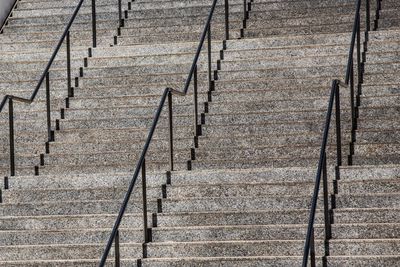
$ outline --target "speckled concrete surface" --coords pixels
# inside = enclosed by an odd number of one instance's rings
[[[193,147],[192,96],[174,99],[176,172],[169,179],[165,173],[168,168],[168,142],[167,113],[163,114],[147,159],[148,170],[149,224],[153,229],[153,242],[145,246],[149,259],[143,260],[142,266],[172,267],[229,266],[296,266],[300,263],[330,84],[332,78],[343,78],[353,17],[354,1],[282,1],[264,0],[254,1],[243,39],[238,39],[242,21],[242,0],[231,0],[231,40],[227,41],[227,49],[221,54],[224,21],[222,1],[218,6],[213,24],[212,67],[219,72],[214,77],[216,90],[208,94],[206,51],[204,47],[199,64],[199,110],[203,113],[202,132],[194,156],[189,148]],[[74,93],[62,120],[60,108],[65,108],[66,87],[64,62],[58,57],[51,75],[53,120],[59,119],[60,128],[37,176],[33,176],[34,166],[40,164],[38,155],[44,153],[45,133],[37,133],[45,127],[44,94],[39,95],[37,105],[16,107],[17,150],[18,176],[9,179],[10,190],[1,193],[5,203],[0,205],[0,266],[95,266],[109,234],[163,89],[168,86],[181,91],[209,6],[209,0],[177,1],[135,1],[115,46],[117,1],[98,0],[98,23],[99,47],[93,50],[93,57],[88,58],[86,45],[90,39],[90,5],[86,3],[72,31],[74,78],[83,66],[83,74],[74,85]],[[380,26],[390,30],[371,32],[361,101],[359,126],[356,140],[354,162],[372,166],[341,167],[335,203],[333,232],[327,266],[396,266],[399,253],[399,207],[400,200],[399,165],[381,166],[376,164],[398,163],[397,104],[399,59],[397,1],[384,2]],[[46,63],[52,47],[76,3],[72,0],[39,2],[23,0],[0,39],[0,67],[11,67],[0,73],[0,96],[11,92],[27,97],[36,82],[38,71]],[[136,266],[136,258],[142,257],[141,191],[137,186],[121,229],[122,266]],[[318,267],[321,263],[323,231],[322,202],[319,202],[316,220]],[[7,173],[8,151],[6,134],[1,134],[0,174]],[[329,179],[333,178],[334,146],[328,146]],[[349,115],[347,91],[342,90],[343,118]],[[342,123],[344,145],[349,141],[349,120]],[[0,116],[0,123],[6,123],[7,112]],[[185,171],[190,158],[193,171]],[[216,62],[223,53],[223,60]],[[7,133],[5,126],[0,133]]]

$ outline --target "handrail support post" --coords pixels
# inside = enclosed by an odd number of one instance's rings
[[[197,136],[199,135],[199,129],[198,116],[198,79],[197,64],[194,71],[194,86],[193,90],[194,104],[194,135]]]
[[[310,257],[311,267],[315,267],[316,266],[315,251],[315,235],[314,231],[315,231],[313,227],[312,229],[311,235],[310,248]]]
[[[15,150],[14,123],[14,117],[13,98],[11,97],[8,99],[9,103],[9,135],[10,155],[10,174],[11,176],[15,176]]]
[[[336,129],[336,137],[337,157],[337,163],[336,161],[337,166],[341,166],[342,164],[342,146],[341,127],[341,118],[340,99],[340,87],[338,82],[336,82],[335,87],[335,109]]]
[[[68,93],[68,97],[72,97],[73,96],[72,91],[71,71],[71,54],[70,37],[70,31],[67,32],[66,40],[67,58],[67,79]]]
[[[366,30],[369,31],[370,31],[370,0],[366,0],[366,23],[367,25]]]
[[[47,122],[47,126],[48,142],[53,142],[54,140],[54,132],[52,131],[51,120],[51,104],[50,85],[50,76],[49,72],[47,72],[46,77],[46,104]]]
[[[230,35],[229,30],[230,32],[229,27],[229,0],[225,0],[225,39],[228,40],[229,40]]]
[[[173,139],[173,112],[172,93],[170,89],[168,92],[168,110],[169,130],[169,159],[170,171],[173,171],[174,169],[174,158]]]
[[[96,0],[92,0],[92,33],[92,46],[95,47],[97,46],[97,34],[96,17]]]
[[[325,240],[326,242],[330,239],[332,238],[331,226],[331,222],[329,204],[329,190],[328,185],[327,164],[327,157],[326,152],[324,156],[323,167],[323,174],[322,178],[323,182],[323,191],[324,207],[324,211],[325,231]]]
[[[119,21],[119,27],[123,27],[124,25],[123,19],[122,16],[122,0],[118,0],[118,5]]]
[[[117,230],[115,238],[115,267],[120,267],[120,239],[119,230]]]
[[[213,91],[214,90],[213,86],[212,75],[212,46],[211,29],[211,22],[208,28],[208,34],[207,32],[208,40],[207,46],[208,58],[208,77],[209,87],[209,91]],[[197,69],[197,64],[196,66],[196,71]]]
[[[146,159],[144,159],[142,165],[141,169],[142,177],[142,192],[143,212],[143,222],[144,238],[144,242],[146,243],[150,242],[151,238],[150,238],[148,229],[147,212],[148,212],[147,205],[147,194],[146,167]]]

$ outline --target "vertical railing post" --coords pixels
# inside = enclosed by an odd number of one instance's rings
[[[380,19],[381,2],[381,0],[377,0],[376,3],[376,18],[377,20]]]
[[[174,159],[173,140],[173,116],[172,97],[172,93],[169,89],[168,96],[168,111],[169,125],[169,151],[170,153],[169,157],[170,171],[173,171],[174,169]]]
[[[375,13],[374,28],[373,30],[376,31],[378,28],[378,22],[380,18],[381,0],[380,2],[380,0],[376,0],[376,8]]]
[[[360,36],[361,38],[360,32],[361,24],[360,20],[360,16],[358,17],[357,38],[357,64],[358,84],[357,89],[358,87],[358,91],[357,95],[360,95],[361,93],[362,76],[362,72],[361,61],[362,61],[361,56],[361,43]]]
[[[316,266],[315,253],[315,245],[314,228],[312,228],[310,244],[310,257],[311,267],[315,267]]]
[[[13,101],[12,97],[9,97],[8,102],[9,100],[9,134],[10,154],[10,174],[11,176],[15,176],[15,148],[14,129],[14,117],[13,113],[14,113],[13,105]]]
[[[340,100],[340,89],[339,84],[340,83],[336,82],[335,91],[335,109],[336,129],[336,137],[337,157],[337,166],[341,166],[342,164],[342,155],[341,126],[341,119]]]
[[[369,31],[370,31],[370,0],[366,0],[366,25],[367,23],[366,30]]]
[[[118,4],[119,20],[119,27],[123,27],[124,25],[124,24],[122,16],[122,0],[118,0]]]
[[[243,8],[243,12],[244,10],[243,16],[244,14],[244,20],[245,22],[248,18],[247,5],[247,0],[243,0],[243,5],[244,3]]]
[[[208,59],[208,77],[209,87],[209,91],[213,91],[214,90],[213,86],[212,77],[212,48],[211,31],[211,21],[210,24],[208,28],[208,35],[207,33],[208,41],[207,45]]]
[[[97,46],[97,34],[96,17],[96,0],[92,0],[92,46],[95,47]]]
[[[229,40],[229,0],[225,0],[225,39],[228,40]]]
[[[194,100],[194,135],[197,136],[198,136],[199,133],[198,128],[199,123],[198,122],[198,79],[197,66],[196,64],[194,71],[194,88],[193,92]]]
[[[50,142],[54,141],[54,134],[52,130],[51,121],[51,105],[50,86],[50,75],[48,71],[46,74],[46,104],[47,122],[47,126],[48,142]]]
[[[326,152],[324,156],[323,167],[323,174],[322,178],[323,182],[323,191],[324,207],[324,211],[325,231],[325,242],[329,242],[328,241],[332,236],[330,215],[329,206],[329,190],[328,185],[327,164],[327,157]],[[327,248],[327,243],[326,246]]]
[[[73,96],[72,91],[71,71],[71,55],[70,38],[70,31],[67,32],[66,41],[67,59],[67,79],[68,93],[68,97],[72,97]]]
[[[143,222],[144,238],[144,242],[146,243],[150,242],[150,239],[148,230],[147,211],[147,190],[146,171],[146,160],[144,159],[141,167],[142,179],[142,192],[143,212]]]
[[[120,243],[119,230],[116,231],[115,241],[114,239],[115,245],[115,267],[120,267]]]
[[[350,96],[351,114],[352,119],[351,123],[352,127],[352,131],[351,142],[352,142],[356,141],[354,140],[353,131],[355,130],[356,124],[356,120],[355,103],[355,99],[354,80],[354,65],[352,62],[351,66],[350,75]]]

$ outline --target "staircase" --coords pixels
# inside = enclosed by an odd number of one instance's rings
[[[397,147],[396,102],[399,84],[396,71],[398,48],[396,43],[400,35],[398,12],[399,2],[383,1],[378,24],[378,31],[370,31],[364,77],[359,104],[359,116],[356,134],[356,140],[353,145],[354,153],[351,158],[353,166],[345,166],[340,168],[340,179],[336,196],[336,206],[333,219],[334,223],[333,238],[330,243],[330,255],[327,260],[329,265],[336,266],[398,266],[400,262],[400,249],[398,209],[399,209],[399,183],[398,178],[399,160]]]
[[[219,0],[211,24],[211,82],[208,76],[207,46],[203,47],[197,67],[199,123],[193,126],[193,80],[186,97],[173,97],[174,171],[170,172],[168,110],[163,110],[146,158],[149,241],[143,239],[143,198],[140,178],[135,188],[119,229],[119,249],[122,266],[300,266],[332,78],[343,79],[347,64],[350,37],[353,29],[355,4],[353,0],[330,1],[248,0],[246,16],[242,0],[229,0],[229,40],[225,40],[225,2]],[[54,141],[48,142],[46,127],[46,97],[44,84],[33,105],[15,103],[16,176],[9,176],[9,141],[7,108],[1,112],[0,159],[0,175],[5,177],[0,206],[0,266],[97,266],[102,255],[150,128],[164,88],[183,89],[212,1],[122,0],[122,20],[119,21],[118,1],[97,0],[97,45],[92,46],[91,1],[85,0],[71,29],[71,87],[67,86],[66,47],[62,47],[50,70],[51,116]],[[372,20],[368,40],[364,39],[365,65],[363,82],[357,104],[358,115],[355,139],[351,139],[350,104],[347,90],[341,90],[344,164],[339,169],[340,180],[334,180],[335,139],[329,139],[328,154],[332,236],[328,243],[329,255],[324,248],[323,201],[319,202],[315,228],[317,266],[400,266],[399,182],[397,117],[399,36],[400,32],[399,3],[394,0],[383,0],[378,20]],[[42,0],[20,0],[0,38],[0,97],[10,94],[29,98],[78,1]],[[114,266],[115,251],[112,247],[106,266]],[[365,16],[361,17],[362,30],[366,27]],[[376,7],[374,0],[370,7],[373,15]]]

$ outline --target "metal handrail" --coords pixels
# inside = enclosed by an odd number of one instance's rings
[[[72,97],[73,93],[71,85],[71,53],[70,30],[85,0],[80,0],[75,8],[73,13],[58,42],[46,66],[39,79],[37,84],[29,98],[20,97],[13,95],[5,95],[0,103],[0,112],[2,112],[8,101],[9,104],[9,130],[10,160],[10,176],[15,176],[15,153],[14,130],[14,108],[13,103],[14,101],[28,104],[32,104],[35,100],[38,93],[44,82],[46,85],[46,109],[47,131],[46,153],[49,153],[48,148],[48,143],[54,141],[54,131],[52,130],[50,96],[50,70],[64,42],[66,42],[67,80],[68,97]],[[92,47],[88,51],[90,57],[91,55],[91,50],[97,46],[96,6],[96,0],[91,0]],[[119,15],[119,26],[123,25],[124,18],[122,16],[122,8],[121,1],[118,1]],[[35,174],[37,174],[37,167],[35,167]]]
[[[8,13],[3,22],[0,26],[0,35],[3,32],[4,28],[8,22],[9,19],[12,15],[13,10],[16,8],[19,0],[14,0],[14,2],[11,7]]]
[[[2,111],[7,101],[7,99],[13,99],[21,102],[28,103],[32,103],[35,99],[36,96],[46,77],[46,76],[50,69],[68,33],[82,5],[85,0],[80,0],[80,1],[75,9],[73,14],[62,35],[54,51],[39,80],[37,85],[34,90],[30,98],[23,98],[12,95],[6,95],[3,99],[0,105],[0,112]]]
[[[329,100],[320,153],[313,194],[312,198],[308,225],[304,248],[302,263],[302,267],[307,267],[309,255],[311,259],[311,266],[316,266],[315,259],[314,230],[315,217],[321,181],[323,181],[324,219],[324,224],[325,238],[324,242],[325,252],[324,257],[329,256],[329,241],[332,237],[332,231],[331,227],[332,219],[332,212],[329,207],[327,167],[327,155],[326,151],[333,111],[334,106],[335,108],[336,132],[336,180],[340,180],[339,173],[339,168],[342,164],[342,143],[341,122],[340,87],[348,88],[350,94],[351,116],[351,139],[350,148],[355,141],[355,132],[357,128],[357,124],[359,100],[358,100],[361,93],[361,87],[363,80],[364,60],[361,55],[361,0],[356,0],[356,10],[349,52],[349,55],[344,82],[337,79],[333,80]],[[366,19],[365,40],[365,45],[368,41],[368,33],[370,30],[370,24],[371,20],[370,13],[370,1],[366,0]],[[357,93],[354,89],[355,80],[354,73],[354,65],[355,67],[354,55],[355,49],[357,60]],[[377,0],[375,23],[376,26],[378,17],[379,19],[380,1],[382,0]],[[353,164],[349,155],[349,165]],[[338,189],[334,188],[335,194]]]
[[[147,203],[146,180],[146,156],[165,103],[168,102],[169,138],[169,167],[170,171],[174,170],[173,147],[173,130],[172,95],[182,96],[186,96],[188,92],[191,83],[194,82],[194,90],[193,94],[194,98],[194,132],[196,138],[200,133],[198,120],[197,81],[197,67],[200,55],[206,39],[207,39],[208,59],[208,72],[209,92],[213,90],[214,82],[212,78],[211,63],[211,24],[215,8],[218,0],[213,0],[198,46],[188,75],[182,91],[178,91],[171,88],[166,88],[163,93],[156,112],[143,149],[139,159],[136,164],[134,173],[129,185],[111,233],[100,261],[99,267],[104,267],[114,242],[115,242],[115,265],[119,266],[120,262],[119,241],[119,228],[134,188],[139,176],[140,172],[142,176],[143,219],[144,239],[145,244],[151,241],[151,233],[147,226]],[[224,0],[225,6],[225,40],[229,40],[229,4],[228,0]],[[245,6],[247,0],[244,0]]]

